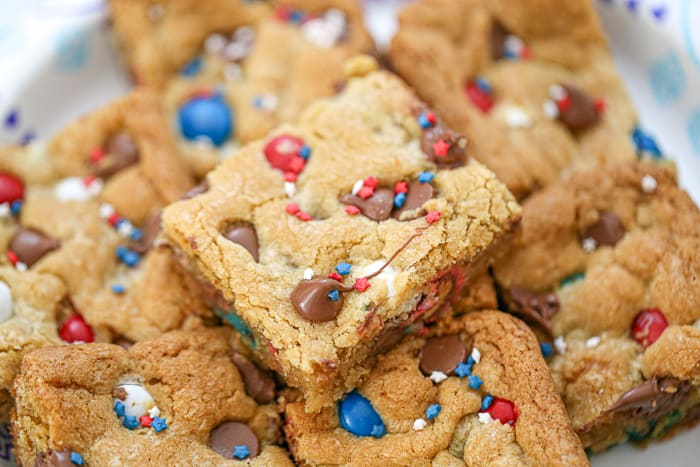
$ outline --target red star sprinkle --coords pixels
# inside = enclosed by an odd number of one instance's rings
[[[594,101],[594,105],[596,110],[599,114],[603,112],[605,109],[606,105],[605,101],[601,98],[599,98]]]
[[[357,291],[363,292],[367,290],[370,286],[372,284],[370,284],[368,279],[364,277],[360,277],[358,278],[357,278],[354,285],[354,289],[359,290]]]
[[[302,211],[300,211],[296,213],[296,217],[300,220],[304,221],[308,221],[312,220],[312,218],[309,214]]]
[[[439,221],[441,216],[441,215],[440,211],[430,211],[425,217],[426,221],[430,224],[432,224]]]
[[[294,203],[290,203],[286,205],[285,209],[287,213],[294,215],[301,211],[298,205],[299,204]]]
[[[367,187],[374,189],[378,186],[378,181],[375,177],[369,176],[364,181],[364,186]]]
[[[395,183],[394,192],[395,194],[402,193],[407,193],[408,191],[408,186],[407,182],[403,181],[402,181]]]
[[[338,273],[334,271],[335,272],[330,273],[328,277],[335,280],[339,282],[341,282],[343,281],[343,277]]]
[[[361,198],[366,199],[374,195],[374,188],[368,187],[369,186],[364,186],[358,191],[357,195]]]
[[[94,164],[103,158],[105,154],[105,150],[100,147],[96,147],[91,151],[90,155],[90,159]]]
[[[360,213],[360,209],[356,206],[352,205],[348,205],[344,207],[346,213],[350,215],[356,215]]]
[[[435,113],[431,111],[426,114],[426,118],[430,124],[431,123],[434,126],[437,120]]]
[[[141,425],[142,426],[146,427],[150,427],[154,419],[147,415],[144,415],[139,418],[139,422]]]
[[[121,218],[118,213],[114,212],[107,218],[107,222],[112,226],[116,226],[116,225]]]
[[[450,148],[450,144],[446,142],[442,139],[441,139],[437,141],[439,142],[434,143],[433,146],[434,155],[437,157],[446,157]]]

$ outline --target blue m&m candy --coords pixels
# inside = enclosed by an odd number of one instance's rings
[[[345,396],[338,404],[338,414],[341,425],[344,429],[355,435],[364,437],[371,436],[379,438],[386,434],[386,428],[381,418],[368,399],[359,394],[356,389]]]
[[[220,146],[229,138],[233,128],[233,115],[232,111],[224,99],[218,95],[204,96],[199,95],[182,104],[178,112],[178,118],[181,134],[186,140],[195,141],[201,139],[208,139],[214,146]]]

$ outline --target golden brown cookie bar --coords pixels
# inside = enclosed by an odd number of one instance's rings
[[[14,379],[19,371],[20,363],[23,355],[30,350],[48,345],[54,345],[60,343],[57,331],[56,322],[65,293],[64,285],[56,278],[49,275],[30,272],[19,272],[8,266],[0,266],[0,423],[8,423],[12,401],[10,393]]]
[[[89,344],[44,348],[27,355],[15,387],[17,404],[12,423],[17,458],[22,465],[52,465],[58,456],[78,455],[89,465],[107,465],[111,464],[141,466],[184,465],[235,465],[237,460],[245,460],[250,465],[291,465],[286,451],[275,444],[280,442],[280,419],[274,399],[274,379],[250,360],[247,348],[230,328],[212,328],[190,332],[175,331],[125,349],[112,344]]]
[[[285,408],[286,432],[290,448],[296,461],[305,465],[355,465],[359,466],[410,465],[589,465],[586,456],[556,392],[546,365],[539,352],[537,340],[522,322],[497,311],[473,312],[452,322],[452,327],[439,336],[425,337],[407,336],[396,348],[381,356],[366,382],[339,402],[337,409],[328,408],[317,414],[306,413],[302,402],[288,403]]]
[[[493,269],[504,299],[512,312],[534,324],[548,342],[544,344],[545,351],[550,354],[552,338],[557,352],[550,362],[556,384],[584,446],[599,450],[618,442],[662,436],[673,425],[690,421],[700,415],[700,329],[696,326],[700,315],[700,290],[696,284],[700,275],[700,212],[687,194],[677,186],[672,174],[652,164],[633,162],[577,176],[568,181],[555,184],[534,195],[524,203],[522,227],[501,261]]]
[[[391,58],[396,69],[416,90],[418,94],[442,116],[448,124],[468,137],[475,157],[494,171],[519,198],[572,173],[605,166],[636,157],[631,138],[637,116],[616,73],[592,3],[587,0],[490,1],[486,0],[422,0],[406,6],[399,18],[400,26],[391,46]]]
[[[361,5],[357,0],[296,0],[281,2],[274,8],[259,2],[194,2],[190,0],[175,0],[159,3],[156,9],[162,12],[157,18],[153,17],[154,4],[149,1],[113,0],[111,4],[116,33],[125,45],[124,50],[138,81],[163,88],[165,102],[176,123],[174,131],[180,139],[182,151],[194,172],[202,176],[212,169],[220,158],[230,155],[237,145],[261,138],[280,123],[294,121],[313,99],[333,95],[343,78],[342,62],[353,54],[373,51],[373,43],[363,24]]]
[[[157,211],[167,203],[182,196],[190,188],[191,179],[182,163],[164,126],[164,117],[155,95],[141,90],[105,106],[63,130],[46,145],[37,144],[23,150],[10,148],[0,152],[0,200],[2,206],[10,202],[0,222],[0,249],[8,262],[21,270],[28,268],[58,276],[66,286],[74,313],[59,327],[78,328],[60,335],[67,341],[111,340],[122,337],[132,340],[140,340],[188,325],[191,318],[207,315],[209,311],[193,292],[187,276],[172,258],[168,250],[151,247],[160,227]]]
[[[226,320],[240,329],[265,363],[281,373],[289,384],[304,391],[310,411],[330,404],[361,381],[378,349],[387,345],[387,338],[416,320],[432,318],[445,300],[457,296],[464,282],[459,268],[477,258],[515,222],[520,209],[506,188],[489,171],[465,154],[462,138],[437,121],[428,129],[422,129],[417,121],[422,105],[404,83],[388,72],[369,72],[375,64],[366,56],[348,66],[364,76],[350,80],[341,95],[318,102],[307,109],[297,126],[282,126],[265,139],[246,146],[207,176],[209,191],[167,207],[163,216],[164,236],[177,248],[179,254],[205,285],[204,290]],[[444,154],[435,158],[425,154],[420,146],[436,140],[444,146]]]

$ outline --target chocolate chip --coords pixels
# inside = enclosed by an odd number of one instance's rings
[[[61,243],[53,238],[45,235],[37,230],[30,228],[19,228],[11,238],[9,244],[9,250],[15,253],[20,261],[29,267],[34,264],[46,254],[59,248]]]
[[[328,296],[334,289],[340,292],[348,290],[347,288],[334,279],[318,276],[308,280],[304,280],[300,281],[292,292],[290,297],[293,305],[300,316],[305,319],[314,322],[324,322],[334,320],[341,308],[344,301],[342,292],[338,294],[337,300],[333,300]]]
[[[440,168],[453,168],[461,166],[465,164],[467,160],[466,150],[467,142],[466,138],[448,128],[444,127],[442,123],[438,122],[434,127],[424,130],[421,139],[421,148],[425,155]],[[436,154],[436,145],[445,147],[445,153],[440,153]]]
[[[383,330],[377,338],[375,342],[374,348],[374,352],[378,354],[382,354],[391,349],[402,339],[405,333],[405,329],[402,327],[391,327]]]
[[[561,84],[568,96],[569,102],[568,107],[559,110],[559,120],[572,130],[579,130],[584,129],[598,122],[599,118],[599,114],[594,101],[590,96],[580,89],[568,84]]]
[[[240,245],[246,249],[251,255],[255,262],[259,262],[259,247],[258,240],[255,228],[249,225],[232,225],[224,229],[222,233],[224,237],[232,242]]]
[[[434,337],[426,341],[423,347],[419,367],[424,374],[429,375],[434,371],[438,371],[447,374],[451,374],[459,364],[463,362],[469,353],[471,353],[471,345],[464,342],[456,335],[448,335],[450,336]]]
[[[245,387],[246,393],[256,401],[261,404],[267,403],[273,400],[275,395],[275,382],[273,378],[250,361],[246,357],[234,351],[231,356],[232,361],[238,369],[242,376]]]
[[[619,218],[614,213],[608,212],[601,212],[599,218],[598,222],[588,227],[583,234],[583,238],[591,238],[595,240],[597,246],[601,245],[612,246],[616,245],[618,241],[622,239],[625,233],[625,229]]]
[[[539,326],[552,338],[552,326],[551,319],[559,311],[559,301],[556,293],[542,293],[538,294],[519,287],[510,287],[504,295],[509,312],[529,323]]]
[[[204,179],[203,181],[191,189],[184,195],[182,199],[189,199],[206,192],[209,190],[210,186],[207,179]]]
[[[131,249],[140,254],[144,254],[152,248],[153,248],[155,241],[161,230],[161,212],[159,209],[158,211],[154,211],[148,216],[142,229],[142,235],[139,240],[132,242]]]
[[[216,428],[210,434],[210,445],[213,450],[225,458],[229,459],[233,459],[234,447],[246,445],[250,453],[249,459],[255,457],[259,454],[259,443],[257,438],[250,428],[246,424],[235,422],[224,422]]]
[[[51,450],[37,454],[35,460],[35,467],[75,467],[75,466],[70,459],[71,451],[69,450],[58,451]]]
[[[434,187],[429,183],[422,183],[418,181],[414,181],[409,184],[404,205],[400,209],[395,209],[392,213],[392,217],[406,221],[414,219],[418,217],[422,214],[419,209],[414,215],[401,217],[404,212],[416,210],[422,207],[425,202],[433,198],[434,194]]]
[[[613,413],[630,412],[632,416],[646,418],[656,418],[676,408],[686,397],[690,390],[691,385],[688,381],[684,381],[671,377],[666,377],[659,379],[655,377],[642,383],[624,393],[608,411]]]
[[[123,401],[127,398],[127,392],[124,387],[119,387],[115,388],[112,392],[112,397],[120,400]]]
[[[501,59],[505,56],[505,42],[509,32],[498,20],[493,20],[491,27],[490,37],[491,53],[491,58],[495,61]]]
[[[377,188],[371,197],[364,199],[356,195],[350,194],[345,194],[341,196],[339,200],[341,203],[355,206],[360,209],[363,215],[375,221],[383,221],[390,217],[393,206],[394,195],[392,190],[385,188]]]
[[[126,133],[121,132],[112,136],[107,143],[107,151],[103,158],[93,164],[92,173],[99,177],[107,178],[128,167],[138,162],[139,158],[139,151],[133,139]]]

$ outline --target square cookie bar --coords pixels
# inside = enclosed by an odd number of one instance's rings
[[[164,128],[163,113],[155,95],[145,92],[136,92],[89,115],[56,135],[48,145],[37,144],[23,150],[17,148],[0,151],[0,237],[3,260],[19,269],[49,273],[64,281],[69,296],[68,305],[75,311],[60,324],[62,338],[67,341],[113,340],[122,337],[133,341],[155,336],[167,330],[184,326],[189,320],[210,313],[188,284],[188,277],[166,249],[153,248],[153,241],[159,230],[159,209],[169,202],[179,198],[191,187],[192,181]]]
[[[39,347],[60,343],[56,323],[65,295],[65,289],[61,281],[50,275],[31,272],[20,272],[9,266],[0,266],[0,423],[5,423],[9,421],[10,410],[13,403],[10,394],[15,377],[19,372],[20,362],[26,352]]]
[[[493,1],[485,0],[422,0],[406,6],[399,16],[400,27],[391,45],[391,58],[396,69],[428,104],[438,112],[452,128],[465,134],[473,147],[472,155],[496,173],[519,198],[572,173],[600,167],[635,158],[635,144],[645,135],[636,127],[637,117],[611,59],[605,39],[590,0]]]
[[[543,352],[552,355],[552,338],[556,352],[549,362],[555,382],[585,447],[596,451],[624,441],[659,437],[676,425],[697,420],[700,415],[700,290],[700,212],[686,193],[678,188],[672,174],[654,165],[634,162],[571,177],[570,181],[554,184],[529,198],[523,205],[522,227],[504,258],[495,264],[493,271],[503,299],[513,313],[533,323],[544,340]]]
[[[371,38],[364,27],[360,2],[356,0],[294,0],[281,2],[274,8],[267,2],[173,0],[159,4],[154,15],[154,5],[151,1],[112,0],[111,5],[115,29],[137,81],[163,88],[165,102],[176,123],[173,129],[181,142],[181,148],[194,172],[202,176],[212,169],[220,158],[230,155],[236,145],[261,138],[281,123],[295,121],[303,109],[315,99],[333,95],[343,78],[342,62],[354,54],[371,52],[374,48]]]
[[[519,205],[493,174],[467,155],[463,138],[443,125],[398,78],[388,72],[371,71],[376,63],[364,55],[347,66],[361,77],[350,80],[341,95],[317,102],[308,108],[297,126],[284,125],[264,139],[242,148],[234,159],[225,161],[207,177],[208,191],[165,208],[163,218],[164,235],[203,283],[205,293],[224,318],[239,329],[266,364],[281,373],[289,385],[302,389],[310,411],[329,405],[361,381],[375,355],[415,320],[431,318],[445,301],[458,295],[465,279],[460,268],[479,258],[519,217]]]
[[[228,465],[231,461],[246,461],[247,465],[280,466],[292,465],[287,452],[277,445],[280,441],[280,419],[274,399],[275,383],[271,376],[252,362],[247,348],[231,328],[212,328],[190,332],[176,331],[134,345],[127,350],[113,344],[89,344],[43,348],[27,355],[15,386],[16,408],[12,422],[16,457],[21,465],[53,466],[85,463],[89,465],[160,466],[167,465]]]
[[[428,337],[408,336],[398,346],[381,356],[366,382],[339,401],[338,408],[327,408],[316,414],[306,413],[302,402],[291,402],[284,407],[288,442],[295,460],[304,465],[382,466],[387,465],[444,465],[455,466],[478,465],[588,465],[586,455],[572,428],[539,349],[536,338],[522,322],[498,311],[481,311],[468,314],[454,321],[437,336]]]

